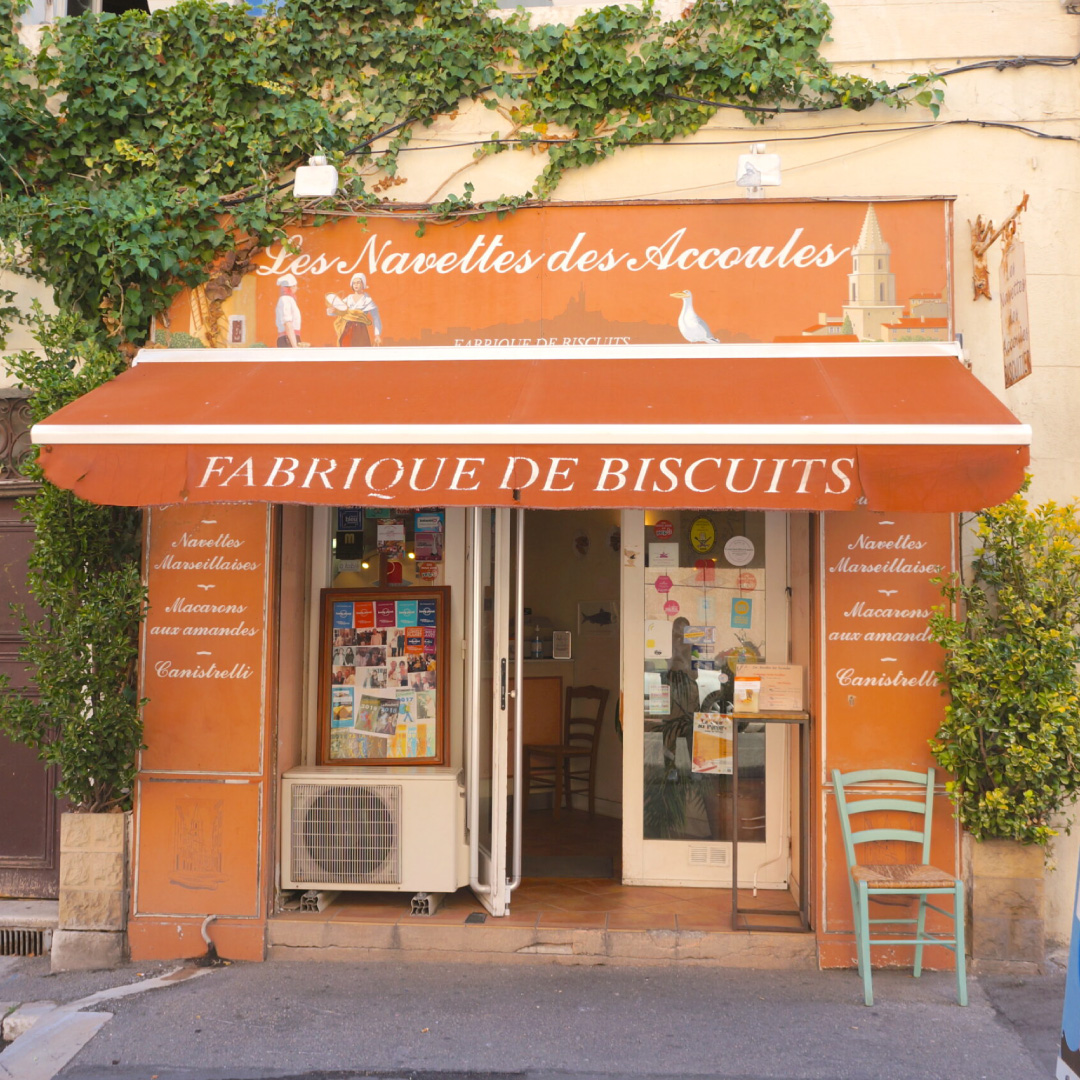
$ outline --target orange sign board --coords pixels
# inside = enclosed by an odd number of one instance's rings
[[[815,338],[873,341],[945,340],[951,337],[948,242],[952,203],[931,200],[877,203],[770,201],[677,204],[579,205],[523,209],[504,217],[429,226],[420,237],[414,222],[385,215],[291,230],[288,243],[267,249],[218,313],[199,292],[179,298],[168,325],[223,346],[425,346],[608,345],[716,341],[732,343]],[[691,370],[684,373],[689,392],[697,392]],[[713,388],[722,397],[733,388]]]
[[[828,767],[844,770],[874,767],[923,769],[932,764],[926,742],[941,721],[942,693],[936,674],[942,663],[941,649],[930,640],[928,622],[932,606],[944,602],[932,579],[953,566],[952,517],[944,514],[875,514],[858,512],[827,516],[825,525],[824,576],[826,623],[822,645],[828,730]]]
[[[824,697],[823,762],[828,774],[835,767],[844,772],[867,768],[891,768],[921,771],[934,764],[927,744],[941,723],[944,700],[936,674],[944,660],[940,648],[929,639],[928,621],[932,608],[944,602],[933,578],[955,566],[954,518],[947,514],[880,514],[856,512],[824,516],[823,562],[825,629],[821,646]],[[852,927],[851,903],[839,820],[832,797],[827,800],[824,834],[824,931],[843,935],[832,944],[822,943],[823,965],[851,964],[854,954],[853,940],[843,934]],[[956,861],[956,828],[946,796],[935,799],[932,863],[947,869]],[[933,964],[951,966],[946,950],[934,950]],[[893,950],[892,962],[910,962],[910,949]],[[890,913],[871,911],[873,917]]]
[[[147,561],[148,609],[143,632],[141,692],[149,700],[144,708],[143,772],[261,772],[261,754],[269,519],[265,504],[157,507],[149,513]]]

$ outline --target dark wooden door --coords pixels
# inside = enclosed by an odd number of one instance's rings
[[[56,898],[59,890],[59,811],[53,791],[57,778],[54,770],[46,770],[33,750],[13,744],[0,734],[0,897]],[[32,619],[38,614],[28,595],[26,581],[27,559],[33,544],[33,529],[21,520],[14,496],[29,489],[14,473],[25,425],[20,402],[0,397],[0,670],[11,675],[14,686],[26,688],[29,674],[17,658],[21,642],[19,618],[11,611],[11,604],[25,604]]]

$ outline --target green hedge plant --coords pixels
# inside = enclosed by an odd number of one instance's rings
[[[947,650],[941,679],[950,698],[944,721],[930,745],[935,758],[952,776],[947,787],[961,825],[978,840],[1008,839],[1045,846],[1055,833],[1054,822],[1080,792],[1080,735],[1077,666],[1080,658],[1080,522],[1077,505],[1044,504],[1032,509],[1024,495],[1023,490],[1004,503],[977,515],[978,544],[969,581],[953,578],[941,583],[948,606],[935,609],[930,621],[932,638]]]
[[[0,678],[0,732],[36,750],[44,763],[60,767],[57,794],[86,812],[129,808],[137,753],[143,740],[137,688],[137,643],[145,596],[140,575],[140,515],[130,508],[93,505],[42,480],[40,467],[32,460],[25,471],[41,483],[37,491],[19,501],[23,518],[34,525],[36,541],[29,560],[28,587],[42,614],[36,621],[20,612],[24,642],[19,658],[35,673],[32,690],[20,692]],[[96,342],[93,332],[75,316],[45,317],[38,313],[35,330],[43,352],[23,352],[5,359],[21,385],[34,391],[29,401],[34,422],[115,376],[124,365],[120,352]]]

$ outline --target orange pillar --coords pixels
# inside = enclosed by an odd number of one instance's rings
[[[831,769],[894,768],[921,771],[934,764],[927,744],[940,725],[946,700],[935,677],[944,660],[940,648],[928,639],[927,623],[931,608],[944,602],[933,578],[956,567],[956,526],[952,514],[883,514],[851,512],[821,515],[819,542],[820,657],[819,750],[816,795],[819,812],[817,933],[820,964],[824,967],[856,966],[847,866],[831,783]],[[932,863],[959,874],[959,831],[944,792],[936,798]],[[901,946],[890,959],[885,949],[875,949],[874,963],[911,964],[913,949]],[[926,967],[952,968],[952,953],[940,947],[925,950]],[[873,918],[897,913],[891,908],[870,912]],[[939,789],[947,778],[938,770]]]
[[[147,512],[145,562],[149,601],[140,654],[145,731],[136,784],[129,944],[133,960],[199,956],[207,951],[199,930],[207,915],[216,916],[208,929],[220,956],[256,961],[264,958],[267,911],[272,891],[273,860],[271,851],[273,679],[276,542],[273,508],[265,504],[207,505],[155,508]]]

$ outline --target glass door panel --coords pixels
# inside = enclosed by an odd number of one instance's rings
[[[466,709],[467,745],[466,772],[470,858],[470,886],[490,913],[500,917],[508,912],[509,896],[519,877],[520,845],[514,847],[513,880],[509,880],[508,841],[511,829],[515,839],[520,835],[516,806],[514,823],[508,822],[508,743],[509,721],[517,700],[511,695],[511,612],[520,623],[516,568],[521,562],[512,563],[510,552],[521,544],[520,523],[511,544],[511,511],[504,509],[474,509],[469,511],[467,650]],[[515,647],[520,650],[521,634],[515,635]]]
[[[746,723],[739,730],[739,806],[732,807],[731,745],[734,678],[737,665],[766,660],[782,663],[788,660],[785,515],[735,511],[626,512],[638,521],[624,523],[624,532],[640,544],[640,566],[624,566],[624,593],[639,597],[641,637],[624,643],[624,670],[640,667],[640,712],[634,709],[630,679],[624,681],[628,727],[637,726],[641,751],[640,764],[627,762],[626,788],[641,791],[640,833],[625,835],[627,880],[729,884],[732,833],[738,828],[740,869],[763,887],[787,883],[787,823],[783,813],[788,732],[775,726]]]

